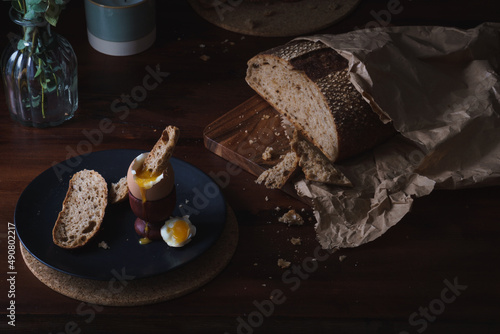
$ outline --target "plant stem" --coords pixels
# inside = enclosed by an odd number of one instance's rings
[[[45,118],[44,100],[44,89],[42,85],[42,94],[41,99],[42,113],[42,117]]]
[[[19,7],[22,11],[25,15],[26,13],[26,11],[25,0],[17,0]]]

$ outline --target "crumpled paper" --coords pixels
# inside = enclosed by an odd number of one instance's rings
[[[349,61],[349,69],[352,83],[385,121],[392,121],[399,134],[387,142],[360,156],[338,163],[338,168],[348,176],[355,186],[352,190],[300,180],[295,183],[296,192],[311,199],[314,204],[317,238],[324,249],[355,247],[376,239],[397,223],[409,212],[415,198],[427,195],[437,188],[452,189],[496,185],[500,184],[500,23],[485,23],[475,28],[467,30],[446,27],[428,26],[393,27],[354,31],[346,34],[303,37],[309,40],[320,41],[334,49]]]

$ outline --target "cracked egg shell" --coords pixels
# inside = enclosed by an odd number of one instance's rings
[[[155,201],[164,198],[170,194],[174,187],[174,172],[170,162],[167,168],[161,175],[144,175],[141,170],[143,163],[149,152],[141,154],[134,159],[130,165],[127,174],[127,182],[130,193],[135,197],[144,201]]]

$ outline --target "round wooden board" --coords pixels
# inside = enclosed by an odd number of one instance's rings
[[[231,1],[213,0],[189,0],[191,7],[202,17],[211,23],[227,30],[248,35],[266,37],[288,37],[308,34],[325,28],[337,22],[346,16],[359,4],[360,0],[304,0],[296,2],[286,2],[277,0],[266,2],[253,2],[246,0]],[[214,4],[207,7],[207,3]]]
[[[227,265],[235,252],[238,241],[238,224],[233,211],[228,205],[226,225],[218,241],[202,255],[186,265],[161,275],[135,280],[126,280],[126,273],[117,272],[117,278],[109,281],[101,281],[86,279],[63,273],[45,265],[35,258],[21,245],[21,252],[27,266],[34,275],[43,283],[55,291],[73,299],[89,303],[107,306],[134,306],[152,304],[169,300],[185,295],[201,287],[217,276]]]

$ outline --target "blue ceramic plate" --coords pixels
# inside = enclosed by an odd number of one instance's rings
[[[62,272],[84,278],[99,280],[124,279],[137,279],[164,273],[187,263],[198,257],[217,241],[224,227],[226,219],[226,207],[224,198],[219,188],[212,179],[195,167],[172,157],[171,162],[174,170],[177,196],[177,204],[173,216],[190,215],[190,219],[197,229],[197,233],[190,243],[181,248],[172,248],[162,241],[158,241],[145,245],[139,244],[139,237],[134,230],[135,217],[130,208],[128,201],[108,206],[100,231],[87,245],[78,249],[69,250],[58,247],[52,242],[52,230],[66,194],[69,181],[73,174],[84,169],[92,169],[98,172],[110,183],[115,182],[125,175],[132,160],[143,151],[137,150],[109,150],[95,152],[67,160],[45,171],[33,180],[22,193],[16,206],[14,219],[18,236],[24,247],[37,259],[46,265]],[[97,245],[104,240],[110,249],[103,249]]]

